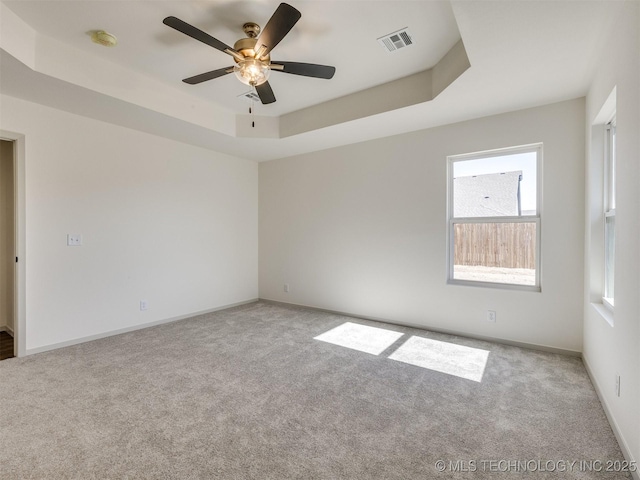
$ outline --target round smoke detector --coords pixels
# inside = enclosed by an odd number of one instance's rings
[[[92,33],[91,38],[93,42],[107,47],[112,47],[117,45],[117,38],[113,35],[104,31],[100,30]]]

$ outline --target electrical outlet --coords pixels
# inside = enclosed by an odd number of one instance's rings
[[[496,321],[496,311],[488,310],[487,313],[487,321],[495,323]]]
[[[80,234],[68,234],[67,237],[67,246],[81,246],[82,244],[82,235]]]
[[[620,397],[621,390],[620,379],[620,374],[616,373],[615,378],[615,388],[616,396],[619,397]]]
[[[284,284],[284,291],[285,293],[289,293],[289,284]]]
[[[145,300],[140,300],[140,311],[144,311],[148,310],[148,302]]]

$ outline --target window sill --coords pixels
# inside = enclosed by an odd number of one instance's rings
[[[614,326],[614,318],[613,311],[607,306],[602,303],[591,303],[591,305],[598,314],[612,327]]]
[[[513,290],[533,292],[541,292],[541,287],[533,285],[525,285],[478,281],[472,280],[467,280],[449,279],[447,282],[448,285],[455,285],[476,287],[493,288],[498,289]]]

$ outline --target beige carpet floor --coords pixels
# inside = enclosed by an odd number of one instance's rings
[[[244,306],[40,354],[0,361],[0,479],[291,479],[574,478],[629,478],[626,473],[604,471],[608,462],[624,460],[580,359],[297,308],[258,302]]]

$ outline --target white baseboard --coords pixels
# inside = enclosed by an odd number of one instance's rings
[[[603,394],[602,393],[602,389],[597,381],[587,360],[583,355],[582,357],[583,363],[597,394],[606,416],[611,426],[613,432],[617,440],[624,457],[628,462],[640,468],[640,464],[636,463],[634,458],[623,435],[622,434],[619,427]],[[633,480],[640,480],[640,471],[635,471],[631,473]]]
[[[25,356],[44,352],[108,337],[143,329],[163,324],[174,322],[201,315],[231,308],[259,301],[255,298],[235,303],[225,305],[201,311],[195,312],[166,319],[150,322],[120,329],[89,336],[79,338],[35,348],[25,350]]]
[[[493,337],[479,335],[434,327],[427,325],[422,325],[376,317],[362,315],[317,307],[274,300],[260,297],[260,301],[264,301],[269,303],[299,307],[346,316],[367,320],[386,323],[440,333],[470,338],[529,349],[577,357],[581,357],[582,353],[577,351],[548,346],[544,345],[534,344]]]

